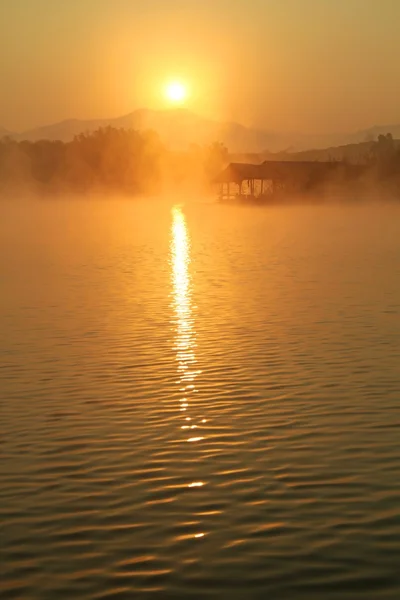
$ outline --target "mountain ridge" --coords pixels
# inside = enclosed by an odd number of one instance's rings
[[[20,132],[11,132],[0,126],[0,137],[8,136],[18,141],[58,140],[68,142],[81,133],[92,132],[101,127],[109,126],[126,129],[155,130],[166,145],[177,150],[183,150],[194,144],[203,145],[218,141],[224,143],[232,153],[300,152],[326,149],[372,141],[381,134],[392,133],[393,137],[400,138],[400,124],[381,126],[376,125],[366,129],[346,134],[316,134],[286,133],[249,127],[236,122],[221,122],[203,117],[184,109],[177,109],[161,111],[146,109],[139,109],[116,118],[82,120],[72,118]]]

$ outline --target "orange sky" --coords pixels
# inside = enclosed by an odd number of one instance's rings
[[[3,0],[0,4],[0,126],[20,130],[69,118],[116,117],[142,107],[167,108],[161,90],[167,80],[178,78],[188,82],[192,91],[187,108],[207,116],[282,131],[325,132],[351,131],[373,125],[400,123],[400,70],[397,63],[400,52],[400,0],[112,0]]]

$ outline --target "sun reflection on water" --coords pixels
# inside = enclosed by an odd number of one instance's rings
[[[178,376],[177,385],[181,395],[179,403],[179,410],[182,415],[183,423],[180,427],[184,440],[192,445],[200,442],[205,438],[197,431],[205,426],[206,420],[197,415],[193,405],[193,394],[197,393],[196,378],[202,372],[197,369],[196,348],[196,325],[192,294],[192,283],[190,266],[191,262],[191,243],[184,213],[179,205],[172,208],[171,253],[171,265],[173,296],[173,304],[175,335],[174,349],[176,353],[177,369]],[[206,483],[201,481],[188,482],[188,489],[202,488]],[[192,536],[196,538],[204,537],[205,533],[199,533]],[[196,429],[196,438],[192,435]]]
[[[171,260],[172,266],[173,302],[176,328],[175,343],[178,377],[177,383],[182,394],[180,402],[180,411],[186,413],[190,408],[190,397],[196,390],[195,380],[199,372],[196,368],[197,363],[195,354],[196,342],[195,320],[193,315],[192,284],[190,270],[190,240],[185,216],[180,206],[174,206],[172,211]],[[193,441],[192,437],[186,441]],[[192,419],[186,416],[187,421]],[[203,438],[199,437],[198,441]]]

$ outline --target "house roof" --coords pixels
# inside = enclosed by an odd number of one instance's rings
[[[326,173],[344,166],[343,163],[335,162],[301,161],[266,161],[260,164],[232,163],[225,168],[216,179],[216,183],[240,183],[246,180],[256,180],[285,179],[295,176],[303,176],[318,173]],[[350,166],[345,165],[347,170]]]

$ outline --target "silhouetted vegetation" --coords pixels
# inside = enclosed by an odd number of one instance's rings
[[[185,152],[172,151],[165,147],[157,134],[151,131],[143,132],[106,127],[91,133],[80,134],[70,143],[44,140],[36,142],[16,141],[6,136],[0,142],[0,191],[18,188],[29,189],[35,192],[67,192],[116,191],[132,194],[158,194],[178,187],[193,186],[199,191],[206,191],[221,171],[230,161],[228,150],[223,144],[217,142],[208,146],[193,145]],[[365,151],[363,161],[357,161],[359,168],[355,169],[345,160],[340,160],[341,170],[335,170],[335,184],[352,186],[359,185],[363,189],[382,189],[400,198],[400,145],[390,134],[379,136],[377,141],[360,144]],[[322,171],[315,170],[312,178],[308,178],[306,187],[313,189],[331,185],[333,181],[331,176],[324,176]],[[297,160],[294,153],[292,160]]]
[[[6,137],[0,143],[0,189],[22,186],[28,186],[35,191],[72,191],[83,192],[97,190],[119,191],[135,194],[154,194],[173,186],[194,183],[201,188],[205,188],[225,165],[228,158],[228,151],[222,144],[216,143],[208,147],[193,146],[186,152],[172,152],[163,145],[157,134],[151,131],[142,132],[106,127],[92,133],[77,135],[71,143],[44,140],[36,142],[22,141],[18,142]]]

